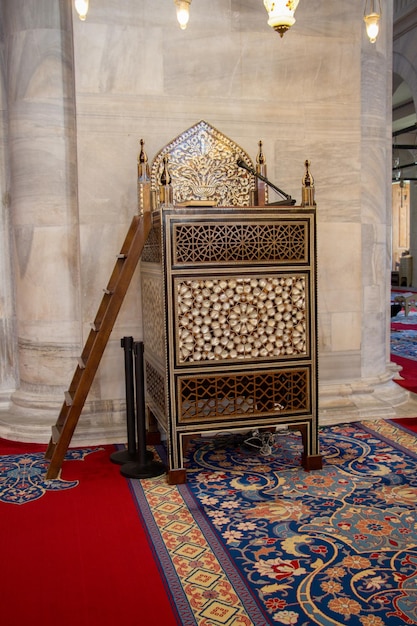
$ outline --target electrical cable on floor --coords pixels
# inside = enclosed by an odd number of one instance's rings
[[[249,447],[258,450],[262,456],[271,456],[273,447],[276,442],[276,438],[281,432],[282,434],[283,429],[281,429],[274,433],[268,432],[260,433],[258,430],[252,431],[251,436],[245,439],[244,444]],[[285,431],[288,429],[285,427]]]

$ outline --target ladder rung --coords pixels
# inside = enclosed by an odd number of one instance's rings
[[[110,288],[104,288],[103,290],[106,295],[113,295],[114,291],[109,289]]]
[[[92,322],[90,325],[91,329],[94,331],[98,332],[100,329],[100,324],[96,322]]]
[[[65,391],[64,393],[65,399],[65,403],[67,406],[71,406],[73,401],[72,397],[69,391]]]
[[[53,444],[56,444],[58,442],[61,432],[60,428],[56,425],[55,425],[53,426],[52,427],[52,440]]]
[[[86,364],[81,356],[77,358],[77,360],[79,368],[81,369],[85,369],[86,365]]]
[[[127,257],[127,255],[123,253],[119,253],[121,254],[118,254],[116,258],[119,259],[126,259]]]

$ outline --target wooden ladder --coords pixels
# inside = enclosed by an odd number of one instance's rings
[[[145,212],[143,216],[135,215],[133,218],[115,265],[91,329],[78,362],[70,387],[65,393],[65,399],[56,423],[52,428],[52,435],[44,457],[50,461],[46,476],[47,479],[54,479],[59,476],[64,459],[95,376],[100,362],[133,275],[138,263],[151,228],[151,217],[150,212]]]

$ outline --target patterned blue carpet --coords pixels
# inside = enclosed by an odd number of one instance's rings
[[[263,457],[234,438],[196,441],[188,454],[187,485],[167,486],[163,479],[135,482],[132,488],[175,603],[181,607],[182,624],[234,626],[238,624],[261,626],[268,624],[373,626],[417,624],[417,438],[388,421],[374,421],[321,428],[320,445],[324,460],[323,470],[308,473],[300,468],[301,443],[298,434],[287,432],[277,436],[270,456]]]
[[[417,311],[413,310],[407,315],[409,316],[405,316],[404,310],[401,310],[396,316],[391,318],[391,322],[395,323],[399,323],[407,325],[417,325]]]
[[[394,355],[409,359],[417,360],[417,330],[407,329],[402,330],[391,330],[391,353]]]

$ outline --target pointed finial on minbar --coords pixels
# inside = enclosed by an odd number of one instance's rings
[[[306,170],[302,180],[302,197],[301,206],[316,206],[315,197],[315,190],[314,179],[310,171],[310,161],[306,159],[305,164]]]
[[[169,157],[167,153],[163,158],[163,167],[160,179],[160,205],[171,206],[173,205],[173,197],[172,178],[169,169],[168,165]]]
[[[263,152],[263,143],[261,139],[258,143],[258,153],[256,159],[257,166],[258,165],[262,165],[266,164],[266,161]]]
[[[140,151],[138,157],[138,179],[145,179],[143,178],[149,179],[149,173],[148,158],[146,153],[144,149],[144,140],[140,138]]]
[[[151,207],[150,175],[149,171],[148,158],[144,149],[144,140],[140,138],[140,151],[137,160],[137,193],[138,211],[141,216],[145,211],[150,211]]]
[[[255,206],[266,206],[268,203],[268,188],[267,184],[263,181],[257,177],[256,181],[255,198]],[[259,140],[258,145],[258,152],[256,158],[256,173],[261,175],[266,178],[267,176],[267,169],[266,160],[263,151],[263,144],[262,140]]]

